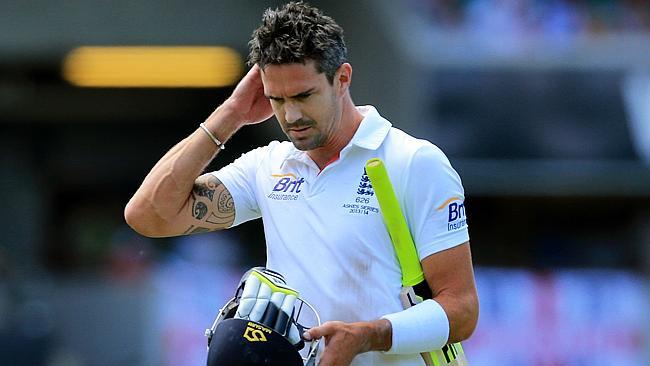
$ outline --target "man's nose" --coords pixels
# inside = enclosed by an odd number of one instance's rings
[[[286,123],[293,123],[301,119],[302,118],[302,114],[299,107],[296,104],[292,103],[286,103],[285,108],[285,119]]]

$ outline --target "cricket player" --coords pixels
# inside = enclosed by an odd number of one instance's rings
[[[276,10],[266,9],[260,26],[253,33],[250,45],[249,63],[253,66],[230,95],[195,131],[171,149],[156,163],[124,210],[127,223],[138,232],[148,237],[168,237],[224,229],[262,217],[267,247],[267,268],[282,274],[287,282],[317,309],[325,323],[304,332],[303,339],[323,339],[319,366],[353,366],[424,365],[420,353],[467,339],[475,329],[479,312],[469,242],[462,182],[444,154],[430,142],[413,137],[392,126],[373,106],[355,106],[350,94],[353,70],[347,59],[342,29],[333,19],[305,3],[291,2]],[[370,158],[379,158],[384,162],[410,230],[432,298],[405,310],[400,302],[401,270],[364,165]],[[289,141],[275,141],[246,153],[219,171],[204,173],[205,168],[227,144],[230,138],[243,126],[262,123],[274,115]],[[388,85],[375,93],[391,92]]]

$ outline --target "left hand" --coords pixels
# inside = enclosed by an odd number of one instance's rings
[[[390,322],[384,319],[381,319],[370,322],[345,323],[340,321],[330,321],[306,331],[304,335],[305,339],[317,339],[323,337],[325,338],[325,347],[320,359],[319,366],[348,366],[357,354],[375,350],[388,350],[391,345],[391,339],[392,335]]]

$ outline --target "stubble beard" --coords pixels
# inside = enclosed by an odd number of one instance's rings
[[[321,131],[316,128],[317,123],[315,121],[307,120],[302,120],[292,124],[291,127],[285,126],[284,130],[285,134],[293,144],[296,149],[303,151],[307,151],[315,149],[320,147],[324,145],[326,138],[325,134]],[[310,134],[306,136],[302,137],[293,137],[288,129],[292,128],[301,127],[303,126],[305,127],[310,126]]]
[[[316,149],[323,146],[325,142],[325,136],[322,132],[318,132],[315,136],[310,136],[306,138],[298,139],[293,138],[288,135],[289,139],[293,144],[296,149],[303,151],[308,151]]]

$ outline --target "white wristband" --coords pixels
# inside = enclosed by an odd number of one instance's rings
[[[223,150],[225,149],[225,145],[212,134],[212,132],[203,124],[205,123],[200,123],[200,127],[216,145],[219,149]]]
[[[382,316],[382,318],[390,321],[392,326],[392,347],[385,353],[392,354],[412,354],[433,351],[441,348],[447,343],[449,335],[449,322],[446,313],[440,304],[433,300],[429,299],[414,306],[399,312]]]

